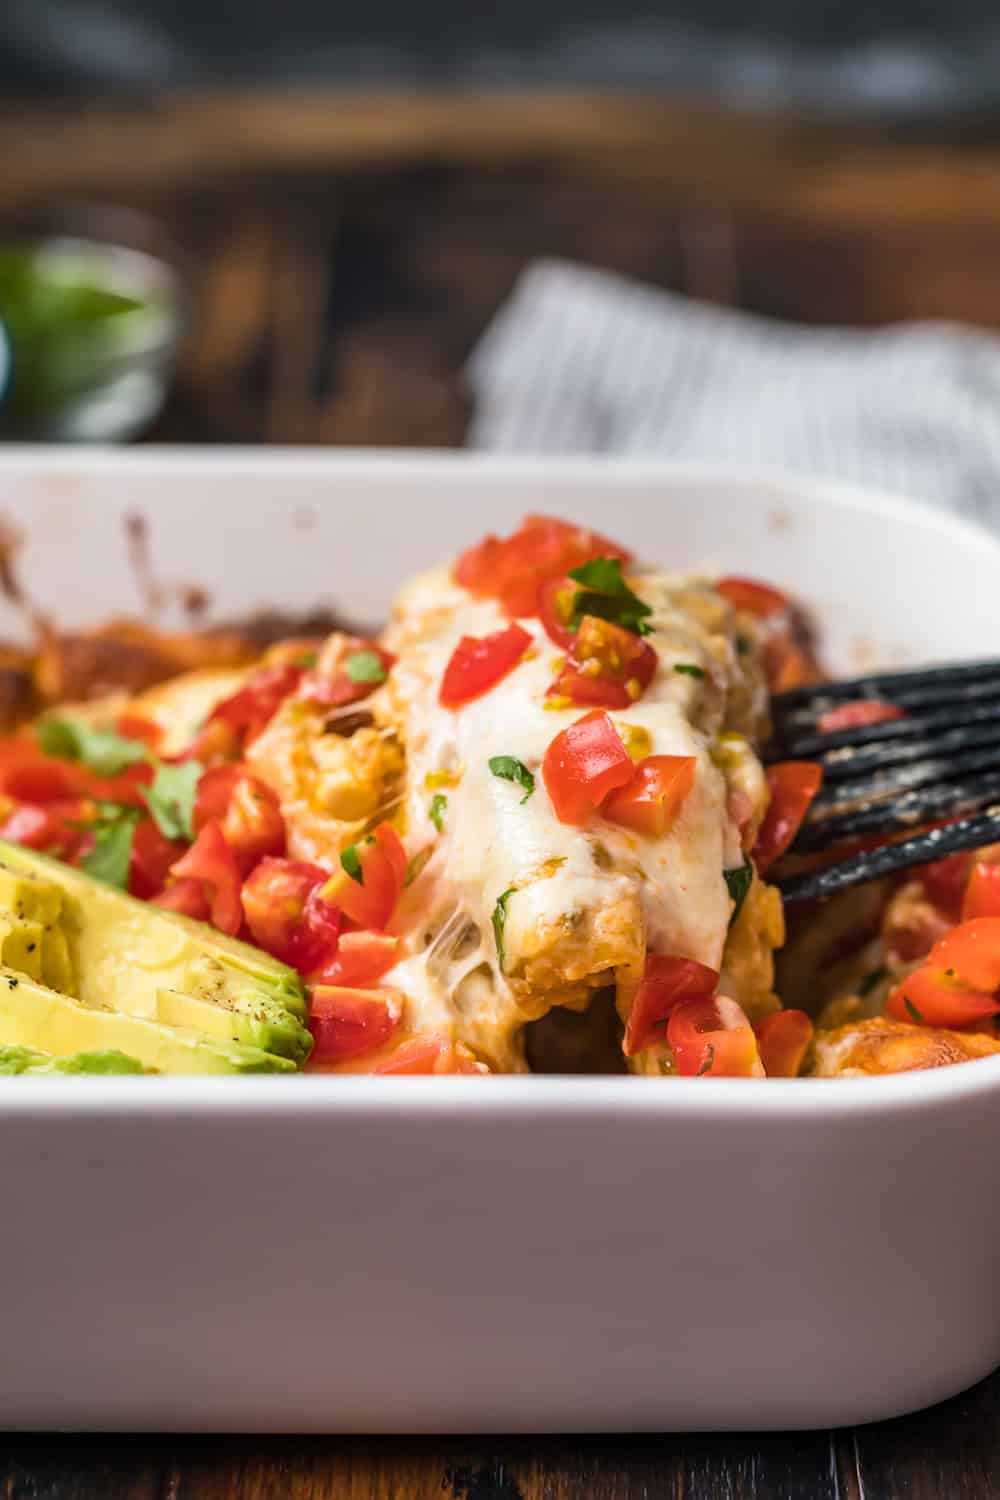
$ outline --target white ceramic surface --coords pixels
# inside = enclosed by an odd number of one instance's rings
[[[929,1073],[842,1081],[487,1078],[483,1079],[11,1080],[0,1086],[0,1282],[4,1287],[0,1427],[181,1430],[510,1431],[824,1426],[887,1417],[953,1394],[1000,1363],[1000,1176],[993,1130],[1000,1115],[1000,1058]],[[124,535],[125,513],[144,514],[159,581],[206,584],[218,615],[334,600],[362,619],[377,619],[401,575],[534,508],[591,521],[653,558],[762,575],[817,599],[835,664],[958,657],[999,652],[1000,545],[975,530],[899,501],[777,476],[737,477],[649,464],[314,454],[119,455],[14,451],[0,457],[0,518],[25,534],[17,569],[30,592],[76,622],[139,606]],[[17,612],[2,606],[0,636],[15,628]]]

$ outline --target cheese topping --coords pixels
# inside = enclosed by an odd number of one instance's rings
[[[552,710],[545,698],[562,656],[536,619],[518,621],[533,640],[518,666],[482,696],[453,711],[437,702],[443,672],[461,636],[482,638],[510,624],[495,602],[475,600],[440,571],[414,580],[402,594],[384,644],[399,657],[384,695],[384,710],[399,726],[406,753],[405,829],[408,853],[429,846],[435,850],[395,919],[410,955],[386,981],[412,994],[423,1025],[443,1003],[457,1008],[455,1023],[461,1038],[484,1050],[483,1010],[491,1011],[494,1038],[485,1055],[507,1052],[518,1029],[556,1004],[583,1007],[595,990],[622,977],[639,978],[647,949],[689,958],[720,969],[733,906],[722,871],[743,861],[739,830],[727,809],[728,782],[713,753],[718,731],[727,725],[735,684],[744,685],[740,659],[731,640],[731,611],[701,580],[650,573],[629,581],[652,607],[650,643],[659,655],[656,675],[639,702],[609,715],[625,742],[638,741],[644,754],[694,757],[695,780],[674,824],[662,839],[648,838],[596,815],[582,828],[558,821],[541,775],[543,755],[556,734],[587,711],[576,704]],[[495,756],[515,757],[535,776],[533,793],[491,772],[489,762]],[[475,973],[479,1024],[471,1028],[456,998]],[[505,896],[502,953],[497,952],[492,917]]]

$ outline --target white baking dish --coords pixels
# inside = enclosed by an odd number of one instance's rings
[[[8,1080],[0,1088],[0,1283],[5,1287],[0,1426],[55,1428],[424,1431],[807,1427],[884,1418],[953,1394],[1000,1363],[1000,1186],[993,1132],[1000,1114],[1000,1059],[930,1073],[843,1081],[486,1078],[482,1079]],[[599,526],[651,557],[682,566],[703,561],[776,580],[816,601],[836,666],[1000,652],[1000,545],[964,524],[879,496],[783,477],[745,477],[653,464],[239,453],[94,455],[12,452],[0,459],[0,511],[26,538],[16,566],[26,589],[74,623],[140,607],[142,589],[128,562],[124,516],[143,514],[159,582],[206,585],[217,616],[335,601],[361,620],[378,620],[398,579],[493,527],[508,530],[527,509],[553,510]],[[0,635],[16,628],[17,610],[0,607]]]

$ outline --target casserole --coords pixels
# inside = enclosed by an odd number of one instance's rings
[[[1000,1062],[989,1059],[917,1076],[806,1081],[599,1079],[260,1080],[32,1080],[0,1094],[0,1185],[8,1211],[0,1258],[12,1294],[0,1394],[3,1426],[394,1431],[820,1426],[887,1416],[945,1396],[985,1374],[999,1359],[992,1270],[1000,1229],[986,1124],[996,1109]],[[669,566],[709,565],[766,575],[812,601],[834,669],[987,654],[997,633],[989,604],[1000,574],[1000,547],[966,525],[890,499],[779,476],[737,476],[648,464],[286,454],[38,455],[27,452],[0,461],[5,520],[24,534],[17,577],[33,599],[54,600],[70,624],[142,608],[141,583],[129,566],[126,516],[141,514],[164,593],[202,585],[221,619],[259,605],[333,603],[358,621],[378,620],[398,579],[528,510],[544,509],[614,533]],[[9,635],[19,616],[8,600],[0,626]]]

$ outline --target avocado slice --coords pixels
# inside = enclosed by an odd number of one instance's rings
[[[4,940],[0,944],[0,962],[43,981],[48,986],[69,993],[74,992],[74,978],[68,944],[60,923],[63,901],[61,889],[54,882],[41,876],[0,866],[0,922]],[[18,952],[19,932],[23,937],[27,923],[32,929],[21,945],[23,951]]]
[[[25,1074],[36,1075],[83,1074],[99,1076],[126,1074],[142,1074],[146,1071],[136,1060],[118,1051],[82,1052],[58,1059],[38,1050],[16,1046],[0,1046],[0,1075]]]
[[[0,910],[0,965],[17,970],[38,981],[42,981],[42,954],[44,930],[41,923],[18,917]]]
[[[36,1050],[17,1046],[0,1046],[0,1075],[18,1074],[33,1070],[48,1063],[49,1059],[47,1055]]]
[[[139,1015],[85,1004],[41,985],[14,971],[0,967],[0,1047],[38,1049],[64,1059],[78,1053],[118,1051],[137,1061],[142,1067],[156,1072],[191,1074],[235,1074],[296,1071],[294,1061],[242,1043],[206,1036],[188,1028],[165,1025]]]
[[[88,1005],[110,1007],[154,1020],[157,1014],[157,995],[161,989],[176,990],[228,1008],[253,989],[303,1024],[308,1018],[308,1003],[297,972],[264,952],[180,914],[135,899],[67,865],[24,847],[0,840],[0,908],[9,917],[43,922],[49,942],[43,945],[42,976],[50,986],[68,992]],[[58,934],[62,934],[66,951],[60,956]],[[68,967],[71,982],[57,982]]]
[[[168,1025],[186,1027],[207,1036],[241,1042],[292,1060],[300,1066],[309,1055],[313,1044],[311,1033],[294,1017],[264,994],[251,992],[233,997],[231,1002],[220,1004],[175,990],[161,988],[157,993],[157,1020]]]
[[[64,993],[73,994],[75,990],[75,978],[68,940],[61,926],[58,923],[43,929],[42,946],[42,982],[48,987]]]
[[[41,872],[36,873],[5,866],[0,868],[0,908],[9,911],[19,918],[36,921],[46,927],[57,923],[62,910],[62,895],[57,881],[47,877]]]

